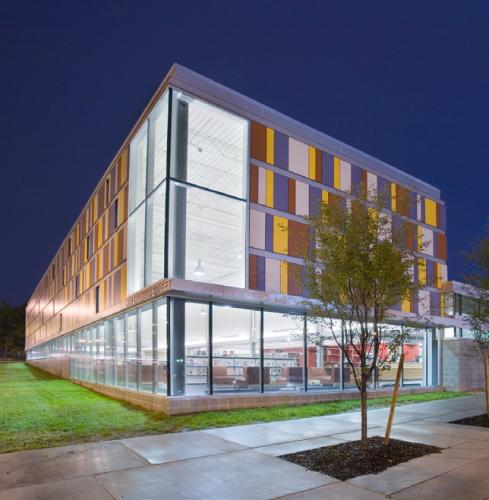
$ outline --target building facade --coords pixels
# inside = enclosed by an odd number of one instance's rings
[[[333,339],[306,318],[301,301],[307,294],[302,278],[302,252],[309,239],[304,217],[315,212],[322,202],[339,204],[355,196],[361,188],[389,193],[385,208],[394,225],[399,219],[408,222],[411,249],[420,251],[414,273],[426,287],[398,306],[394,314],[401,320],[418,313],[431,316],[431,328],[419,330],[405,347],[406,362],[402,379],[405,386],[437,386],[440,381],[440,329],[446,322],[441,290],[447,278],[446,210],[438,189],[183,67],[174,65],[113,160],[33,293],[27,307],[26,346],[29,362],[56,371],[65,376],[119,396],[134,392],[151,395],[153,401],[165,401],[164,410],[190,397],[217,401],[216,396],[280,395],[304,398],[348,389],[354,385],[349,369]],[[377,374],[372,384],[379,388],[393,384],[394,370]],[[397,203],[401,196],[410,203]]]

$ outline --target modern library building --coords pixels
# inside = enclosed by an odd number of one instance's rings
[[[357,186],[391,193],[386,211],[391,218],[406,221],[413,236],[408,243],[419,252],[414,274],[426,286],[392,311],[393,327],[420,313],[430,315],[430,325],[415,332],[404,346],[405,360],[402,382],[404,387],[440,387],[443,329],[451,323],[444,310],[442,291],[447,280],[446,210],[437,188],[177,64],[173,66],[113,159],[38,284],[27,306],[26,346],[28,362],[106,394],[170,413],[342,398],[355,386],[349,368],[331,334],[306,317],[303,299],[308,293],[302,279],[303,251],[309,240],[305,218],[323,203],[340,203],[355,196]],[[372,383],[374,391],[392,385],[396,370],[379,372]],[[410,201],[406,204],[395,203],[401,195]]]

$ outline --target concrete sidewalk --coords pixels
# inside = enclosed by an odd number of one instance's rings
[[[114,498],[133,499],[266,499],[283,497],[293,499],[376,499],[383,498],[424,499],[489,499],[489,429],[448,424],[451,420],[483,413],[484,403],[482,395],[401,406],[397,410],[392,437],[430,444],[445,448],[441,454],[430,455],[401,464],[376,475],[367,475],[343,482],[278,458],[282,454],[358,439],[360,426],[360,413],[354,412],[336,415],[174,434],[158,435],[0,455],[0,499],[64,499],[105,500]],[[369,410],[369,435],[383,435],[388,409]]]

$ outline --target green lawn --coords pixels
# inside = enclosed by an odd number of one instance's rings
[[[191,415],[170,417],[159,413],[143,410],[93,392],[80,386],[24,364],[24,363],[0,363],[0,452],[5,452],[46,447],[148,434],[175,432],[208,428],[340,413],[360,408],[358,400],[328,402],[294,406],[286,406],[203,413]],[[471,393],[440,392],[399,397],[399,404],[444,399],[467,395]],[[369,408],[387,406],[390,398],[376,398],[369,400]]]

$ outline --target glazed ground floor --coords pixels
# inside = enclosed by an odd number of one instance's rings
[[[299,311],[285,308],[260,307],[175,297],[165,297],[143,304],[29,350],[27,360],[46,369],[57,367],[58,374],[91,386],[106,386],[114,396],[119,397],[128,391],[154,396],[182,398],[201,398],[222,395],[247,397],[253,401],[262,394],[293,396],[287,399],[302,401],[308,395],[355,390],[352,370],[333,337],[341,338],[341,324],[335,325],[335,331],[308,318]],[[435,328],[413,331],[410,340],[404,344],[405,363],[402,378],[402,387],[436,386],[439,382],[440,353],[438,332]],[[390,370],[377,371],[371,382],[371,389],[383,389],[393,385],[398,361],[393,361]],[[381,348],[380,356],[388,354],[388,334]],[[385,325],[393,332],[397,327]],[[283,398],[273,397],[279,402],[285,402]],[[352,355],[355,365],[360,360]]]

